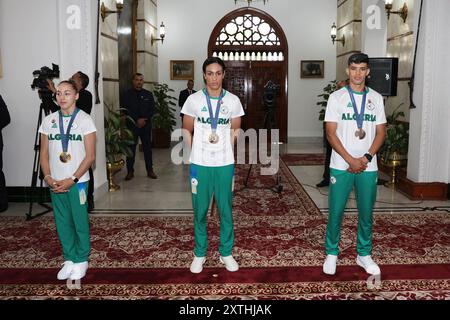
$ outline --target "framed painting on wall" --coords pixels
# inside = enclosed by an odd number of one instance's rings
[[[324,78],[324,60],[302,60],[300,64],[300,70],[301,78]]]
[[[170,63],[170,79],[173,80],[185,80],[194,79],[194,60],[171,60]]]

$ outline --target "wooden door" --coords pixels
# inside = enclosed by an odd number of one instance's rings
[[[284,80],[286,76],[285,65],[279,62],[259,61],[226,61],[226,75],[222,86],[239,97],[244,108],[245,114],[242,123],[242,127],[244,130],[252,128],[257,130],[260,129],[266,129],[265,118],[267,111],[264,106],[263,96],[266,84],[269,80],[281,86],[276,99],[276,129],[279,129],[280,141],[287,142],[287,101],[285,84]]]

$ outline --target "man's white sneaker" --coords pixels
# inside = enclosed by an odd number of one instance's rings
[[[197,257],[195,256],[192,262],[190,267],[190,271],[193,273],[200,273],[203,269],[203,265],[206,259],[205,257]]]
[[[336,269],[337,255],[334,255],[328,254],[325,261],[323,265],[323,272],[326,274],[330,275],[334,275],[336,271]]]
[[[63,266],[60,270],[57,275],[57,279],[60,280],[64,280],[68,279],[71,273],[73,265],[73,262],[71,261],[66,261],[62,264]]]
[[[356,261],[357,264],[363,268],[364,268],[367,273],[373,275],[377,275],[381,273],[379,266],[373,261],[370,255],[364,256],[359,256],[358,254]]]
[[[78,263],[74,263],[73,266],[72,271],[70,275],[70,279],[73,280],[78,280],[84,277],[88,268],[88,262],[86,261],[84,262]]]
[[[239,265],[238,264],[233,257],[232,255],[224,257],[220,256],[220,262],[223,263],[228,271],[233,272],[237,271],[239,269]]]

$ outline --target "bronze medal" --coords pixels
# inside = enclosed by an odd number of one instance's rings
[[[361,140],[365,138],[366,134],[364,130],[363,129],[359,129],[355,131],[355,137],[357,137]]]
[[[60,155],[60,161],[64,163],[66,163],[70,161],[71,159],[71,155],[67,152],[62,152]]]
[[[359,139],[361,140],[365,138],[366,134],[364,130],[362,129],[360,129],[359,132]]]

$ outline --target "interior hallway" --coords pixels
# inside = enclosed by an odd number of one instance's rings
[[[115,214],[132,215],[136,214],[167,215],[192,215],[192,210],[189,181],[189,171],[187,165],[175,165],[171,163],[170,157],[171,149],[153,149],[154,169],[159,178],[155,180],[146,177],[142,152],[138,152],[135,168],[135,179],[128,181],[124,180],[126,173],[125,168],[114,176],[116,184],[120,185],[120,190],[108,193],[99,199],[95,199],[95,210],[91,213],[97,216]],[[392,189],[379,184],[375,212],[389,213],[422,211],[426,208],[441,208],[448,211],[450,207],[450,201],[412,201],[402,194]],[[328,213],[328,187],[318,189],[314,185],[322,180],[323,165],[308,166],[289,166],[290,169],[320,210],[324,213]],[[323,153],[322,138],[291,138],[289,143],[280,148],[280,153],[295,154],[314,154]],[[10,203],[9,209],[0,215],[5,216],[16,216],[25,215],[28,209],[28,203]],[[345,212],[356,212],[356,204],[352,194]],[[380,172],[380,178],[386,180],[387,176]],[[34,209],[37,213],[41,208],[35,204]]]

